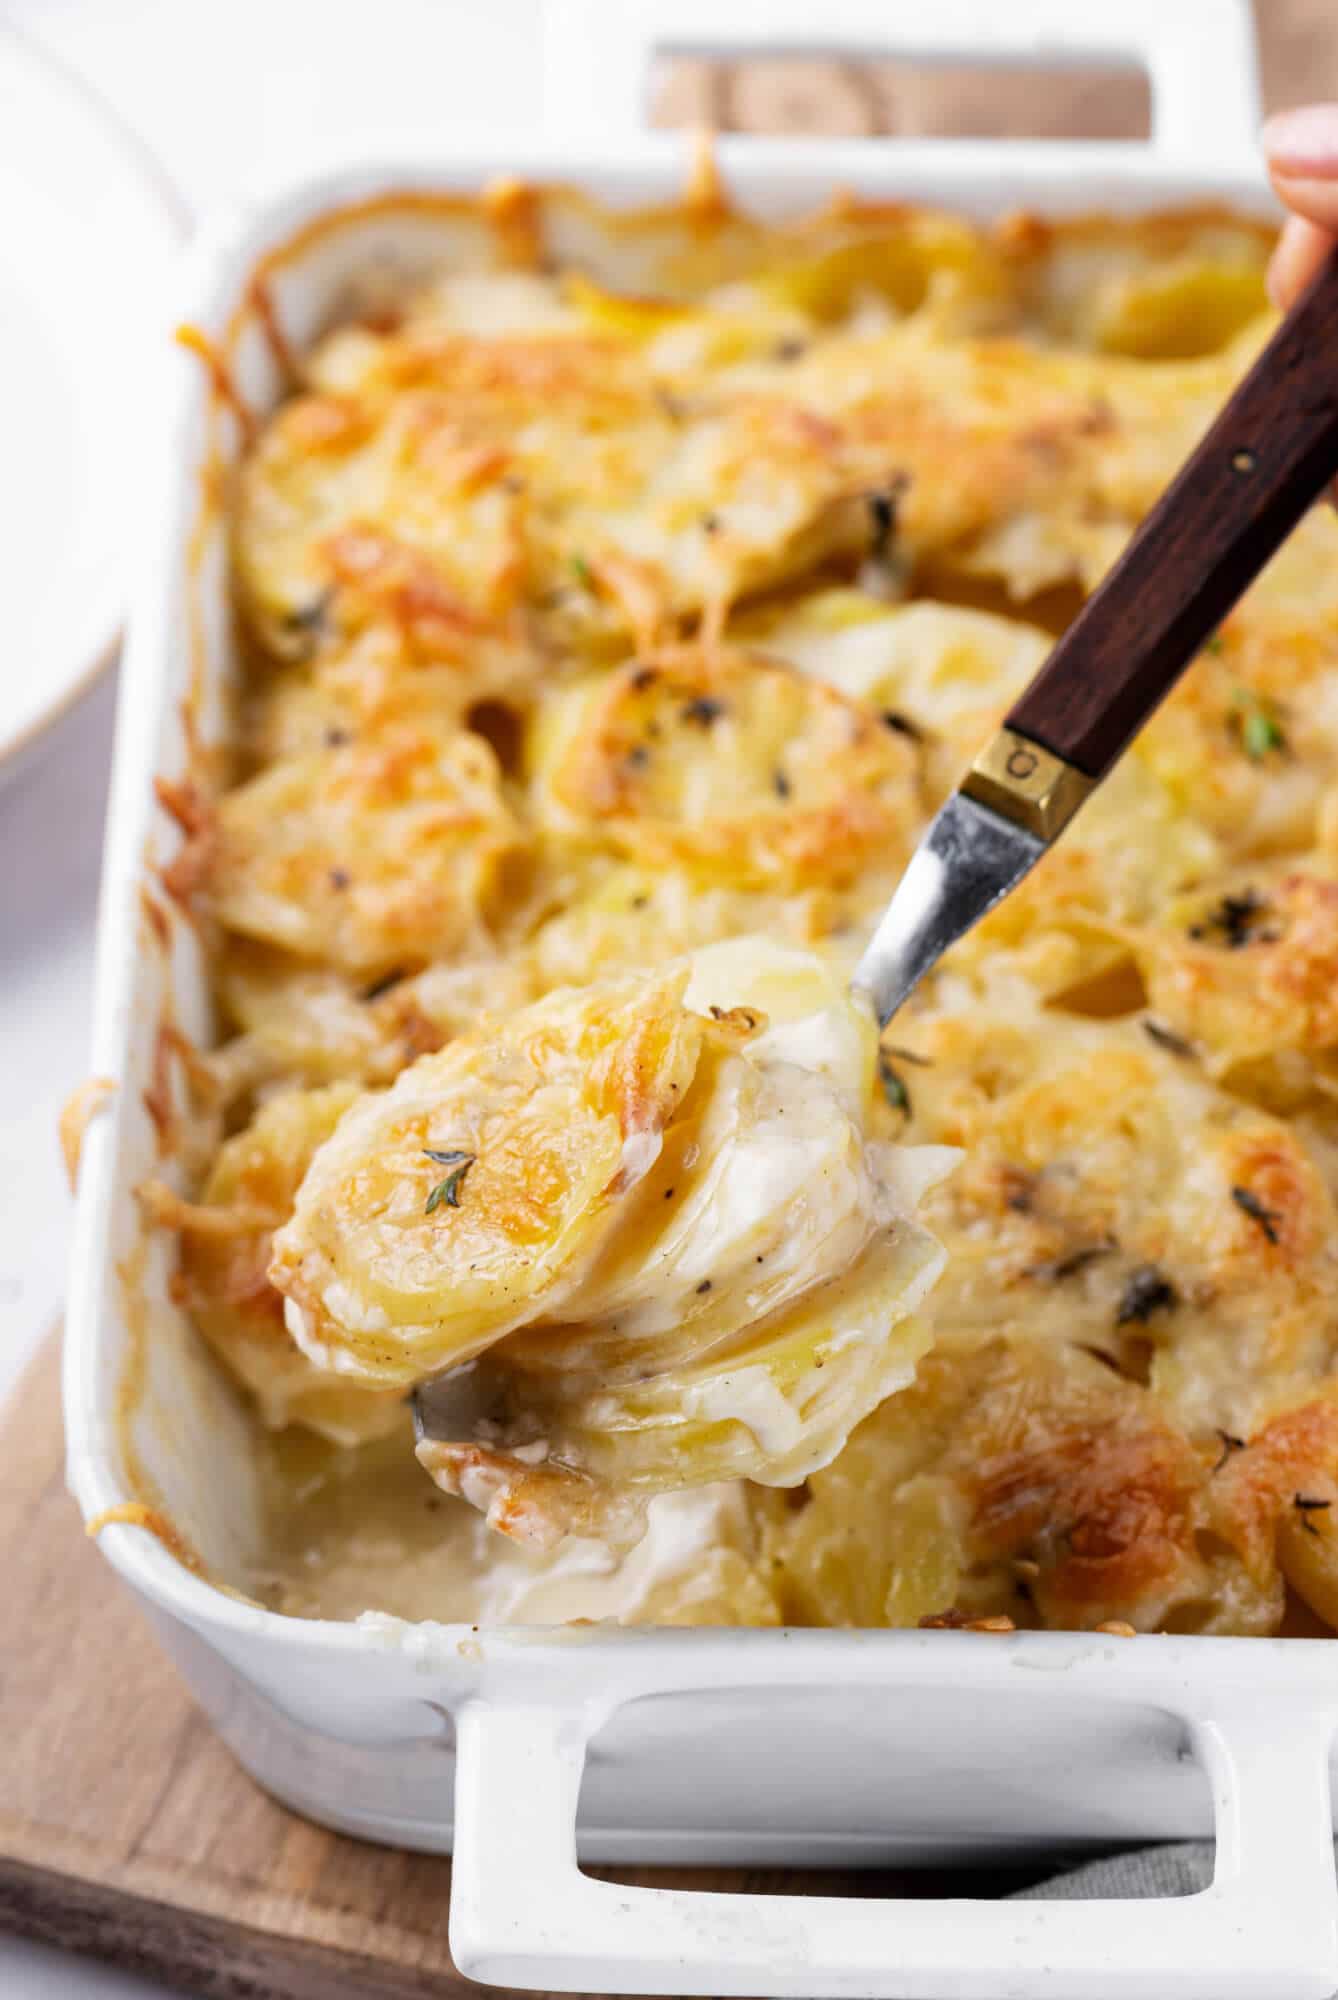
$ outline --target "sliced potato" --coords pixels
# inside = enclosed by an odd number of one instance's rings
[[[298,1348],[284,1326],[282,1298],[266,1277],[273,1230],[289,1216],[296,1190],[315,1150],[326,1140],[358,1092],[350,1083],[318,1090],[285,1092],[269,1099],[248,1127],[224,1142],[197,1203],[176,1203],[163,1217],[180,1231],[183,1298],[201,1332],[238,1381],[252,1393],[265,1423],[275,1428],[297,1422],[343,1445],[384,1434],[400,1420],[400,1397],[316,1367]]]
[[[314,1163],[299,1193],[294,1219],[277,1237],[271,1275],[290,1300],[290,1322],[304,1347],[367,1379],[410,1385],[461,1363],[543,1309],[554,1310],[581,1280],[618,1215],[619,1199],[644,1175],[658,1153],[664,1128],[687,1097],[713,1024],[682,1010],[684,971],[658,981],[626,981],[585,994],[559,993],[410,1066],[388,1093],[362,1098]]]
[[[700,1540],[699,1587],[672,1563],[661,1592],[611,1615],[895,1624],[935,1615],[1239,1632],[1277,1629],[1285,1595],[1332,1619],[1327,1391],[1335,1366],[1338,1026],[1333,997],[1338,790],[1338,520],[1320,508],[1303,521],[1050,857],[945,960],[882,1040],[845,998],[845,979],[923,825],[1120,550],[1267,335],[1264,226],[1205,212],[1051,222],[837,208],[782,226],[697,208],[630,233],[579,204],[510,195],[466,221],[449,271],[410,300],[378,277],[300,367],[302,387],[263,428],[240,473],[233,550],[250,643],[234,788],[223,807],[165,788],[190,838],[167,878],[222,940],[219,998],[239,1033],[198,1072],[217,1126],[259,1145],[271,1091],[337,1082],[375,1089],[281,1174],[174,1216],[220,1346],[275,1420],[337,1410],[331,1396],[396,1397],[425,1371],[453,1420],[428,1458],[439,1481],[521,1542],[505,1549],[404,1464],[429,1559],[469,1541],[480,1573],[553,1571],[545,1617],[587,1548],[534,1552],[566,1535],[641,1542],[628,1559],[656,1571],[657,1509],[727,1489],[757,1533]],[[260,1261],[277,1227],[279,1276],[308,1358],[282,1333]],[[949,1255],[939,1284],[917,1204],[950,1147],[966,1155],[922,1215]]]
[[[484,1017],[525,1003],[535,992],[535,981],[524,962],[490,957],[434,964],[419,974],[398,969],[366,984],[339,972],[301,962],[274,948],[239,939],[234,942],[218,982],[221,998],[238,1033],[209,1055],[208,1062],[226,1105],[246,1091],[269,1087],[277,1078],[312,1085],[344,1081],[366,1084],[390,1082],[406,1064],[441,1047]]]
[[[524,957],[542,991],[563,984],[580,984],[630,968],[648,969],[726,938],[754,932],[802,943],[822,935],[839,920],[839,899],[816,889],[788,895],[705,882],[686,869],[658,869],[599,856],[574,871],[560,908],[539,924]]]
[[[370,1381],[416,1383],[458,1369],[434,1398],[447,1441],[421,1451],[438,1482],[484,1508],[495,1527],[538,1544],[570,1532],[633,1541],[652,1492],[739,1476],[790,1484],[834,1454],[855,1422],[910,1377],[928,1338],[911,1314],[942,1266],[936,1245],[910,1218],[921,1193],[952,1157],[942,1151],[909,1157],[870,1136],[876,1045],[873,1021],[832,967],[812,955],[748,939],[717,946],[665,974],[560,993],[411,1067],[388,1094],[358,1102],[314,1161],[270,1266],[297,1338],[311,1355]]]
[[[920,809],[914,756],[907,742],[865,707],[779,664],[729,648],[698,647],[671,649],[579,687],[553,704],[532,748],[537,810],[554,829],[612,848],[651,868],[685,867],[737,886],[796,888],[819,881],[838,887],[875,862],[890,869],[905,852]]]
[[[198,882],[208,908],[226,928],[365,980],[488,947],[487,914],[498,893],[503,863],[523,845],[520,830],[502,799],[496,761],[483,739],[469,733],[404,725],[383,732],[370,743],[339,744],[273,765],[226,796],[200,843]]]
[[[893,606],[859,589],[827,589],[740,617],[735,628],[743,641],[794,666],[874,709],[887,726],[921,748],[930,798],[936,806],[1044,660],[1053,643],[1048,633],[1023,621],[925,599]]]
[[[593,1536],[615,1544],[633,1542],[644,1528],[646,1502],[655,1492],[731,1478],[790,1488],[835,1457],[856,1423],[913,1381],[916,1363],[931,1344],[927,1326],[913,1311],[942,1270],[941,1253],[926,1232],[905,1221],[869,1246],[841,1276],[807,1289],[789,1306],[759,1316],[741,1335],[712,1345],[698,1358],[656,1369],[649,1356],[640,1363],[640,1378],[572,1393],[569,1381],[553,1370],[538,1378],[499,1348],[479,1362],[470,1390],[475,1432],[488,1442],[423,1442],[417,1456],[439,1485],[479,1506],[499,1531],[542,1548],[564,1534]],[[613,1337],[604,1338],[600,1351],[617,1352]]]

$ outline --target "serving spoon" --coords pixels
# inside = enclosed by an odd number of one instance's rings
[[[1338,470],[1338,251],[1297,302],[1116,563],[928,826],[854,974],[852,986],[869,992],[883,1027],[946,950],[1008,894],[1052,846],[1253,579]],[[411,1399],[417,1440],[465,1437],[479,1413],[472,1369],[466,1367],[419,1386]]]
[[[870,994],[884,1027],[941,955],[1013,889],[1055,842],[1295,524],[1338,472],[1338,257],[1336,251],[1299,299],[1185,464],[922,836],[851,982]]]

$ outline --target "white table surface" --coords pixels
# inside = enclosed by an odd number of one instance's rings
[[[93,83],[147,140],[194,211],[393,138],[406,154],[428,151],[445,130],[532,130],[539,116],[538,0],[375,0],[375,33],[367,9],[344,0],[0,0],[0,14]],[[0,1395],[7,1395],[61,1305],[71,1215],[54,1129],[63,1097],[86,1073],[94,922],[114,691],[109,675],[0,792],[0,1077]],[[149,1981],[0,1935],[0,2000],[147,2000],[168,1990]]]

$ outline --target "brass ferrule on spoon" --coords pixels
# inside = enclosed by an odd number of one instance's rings
[[[1098,783],[1057,755],[1004,726],[979,753],[959,787],[961,792],[1050,844],[1059,835]]]

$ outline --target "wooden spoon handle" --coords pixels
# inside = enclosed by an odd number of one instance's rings
[[[1038,743],[1094,780],[1103,776],[1325,485],[1338,474],[1338,256],[1335,252],[1287,317],[1110,572],[1006,718],[1006,726]]]

